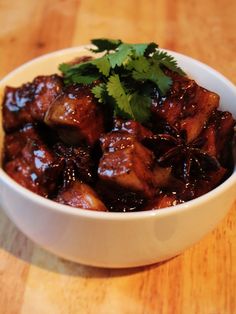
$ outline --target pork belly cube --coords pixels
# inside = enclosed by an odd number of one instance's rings
[[[25,187],[32,191],[44,196],[48,196],[50,194],[55,190],[56,186],[56,180],[57,178],[54,164],[55,158],[52,152],[47,147],[38,137],[31,139],[27,139],[26,143],[22,149],[21,147],[21,152],[18,152],[17,157],[10,161],[5,163],[4,168],[7,173],[16,181]],[[55,171],[48,171],[51,167]],[[53,172],[54,177],[50,176]]]
[[[36,173],[39,178],[43,176],[45,172],[46,169],[53,163],[55,159],[53,154],[50,150],[41,140],[37,139],[38,140],[29,140],[26,144],[22,150],[21,155],[22,158],[31,166],[32,170]]]
[[[99,138],[102,132],[104,132],[104,121],[102,109],[93,96],[89,86],[75,85],[77,86],[71,86],[54,101],[50,106],[45,117],[45,123],[57,129],[59,135],[64,142],[70,144],[77,144],[84,141],[89,145],[93,145]]]
[[[54,200],[58,202],[63,204],[68,205],[79,208],[100,211],[107,211],[106,207],[92,188],[86,184],[82,183],[79,181],[74,181],[68,186],[60,190],[57,196]]]
[[[149,198],[153,196],[156,192],[154,175],[152,171],[154,167],[154,157],[153,153],[138,142],[135,138],[124,132],[111,132],[107,137],[113,137],[110,146],[106,143],[106,147],[103,143],[103,150],[105,147],[105,152],[99,162],[98,173],[101,180],[114,184],[132,191],[137,191]],[[117,138],[116,144],[114,146],[114,139]]]
[[[173,84],[170,91],[162,102],[158,100],[153,99],[152,110],[156,117],[163,120],[172,126],[185,133],[187,142],[192,142],[200,134],[213,111],[219,106],[219,96],[215,93],[207,90],[199,85],[194,81],[182,76],[171,74],[173,80]]]
[[[11,160],[15,158],[19,155],[21,154],[22,150],[26,144],[28,140],[29,139],[34,140],[32,139],[37,139],[40,137],[39,136],[36,129],[34,125],[30,124],[26,124],[24,127],[19,130],[5,135],[4,142],[4,160]]]
[[[132,135],[139,141],[141,141],[148,138],[151,138],[153,135],[152,131],[144,127],[143,125],[136,121],[132,120],[124,120],[118,119],[116,118],[114,122],[114,126],[113,130],[116,131],[122,131],[128,133]]]
[[[234,133],[234,129],[235,121],[233,118],[231,113],[227,112],[220,111],[216,111],[210,118],[208,123],[202,133],[202,136],[206,141],[202,149],[211,155],[216,157],[224,167],[229,168],[232,162],[232,149],[231,145]]]
[[[44,76],[39,76],[34,79],[33,84],[35,88],[34,97],[34,99],[30,107],[30,110],[32,117],[34,120],[43,121],[45,114],[48,110],[49,106],[62,91],[63,87],[63,83],[62,78],[55,74],[56,75]]]
[[[19,128],[23,126],[27,123],[30,123],[36,120],[42,121],[47,110],[50,104],[58,95],[61,91],[63,86],[62,79],[57,75],[52,75],[50,76],[39,76],[34,79],[32,83],[25,84],[20,87],[6,87],[2,106],[3,114],[3,126],[5,131],[8,132]]]
[[[192,116],[187,117],[181,120],[180,125],[180,129],[181,131],[185,131],[187,136],[187,142],[190,142],[194,140],[201,132],[207,122],[207,121],[212,113],[219,105],[219,95],[213,92],[211,92],[203,88],[198,86],[197,88],[196,95],[194,101],[196,105],[196,113]]]
[[[112,131],[101,136],[100,139],[101,147],[104,152],[108,151],[110,152],[118,150],[125,148],[129,146],[132,146],[134,141],[136,141],[135,137],[126,132],[114,131]]]
[[[34,171],[29,163],[25,160],[20,157],[17,157],[17,158],[8,162],[4,165],[4,169],[8,175],[18,183],[29,190],[42,196],[47,197],[48,195],[48,191],[46,187],[39,184],[38,176]]]
[[[20,87],[6,87],[3,101],[2,105],[3,123],[3,129],[7,132],[17,129],[25,124],[33,121],[30,110],[30,106],[34,98],[34,85],[30,83],[26,83]]]

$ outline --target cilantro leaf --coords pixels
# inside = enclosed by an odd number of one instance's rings
[[[103,74],[104,76],[108,76],[110,72],[111,66],[107,56],[103,56],[105,57],[95,59],[90,62],[90,63],[94,65],[98,68],[99,72]]]
[[[60,64],[58,68],[59,68],[59,70],[63,73],[65,73],[69,71],[71,67],[70,65],[66,63],[61,63],[63,64]]]
[[[171,78],[164,74],[160,67],[159,61],[153,60],[155,61],[149,62],[149,66],[144,69],[140,69],[143,71],[141,71],[137,68],[134,69],[132,73],[132,77],[136,80],[141,81],[150,81],[154,83],[159,89],[162,95],[165,95],[172,83],[172,82]]]
[[[138,72],[144,72],[148,71],[149,67],[149,62],[144,56],[140,56],[140,57],[133,59],[131,59],[127,62],[126,67],[129,70],[136,70]]]
[[[150,43],[149,43],[145,51],[144,56],[147,57],[151,55],[152,54],[157,50],[158,46],[156,43],[152,42]]]
[[[106,84],[104,83],[100,83],[100,84],[95,86],[92,88],[92,92],[96,98],[97,98],[100,103],[104,103],[106,100],[107,95]]]
[[[116,115],[118,113],[123,115],[123,117],[128,117],[134,119],[134,114],[133,114],[128,95],[127,95],[123,86],[120,80],[119,75],[115,74],[110,77],[108,81],[107,86],[108,95],[109,95],[114,99],[116,104],[115,111]]]
[[[126,44],[121,44],[118,48],[116,52],[109,54],[109,56],[108,57],[112,68],[115,68],[117,66],[121,66],[123,62],[124,63],[128,56],[132,53],[130,45]]]
[[[99,39],[93,39],[92,38],[91,43],[97,47],[96,49],[92,49],[90,50],[96,53],[106,51],[115,50],[121,43],[122,45],[122,41],[118,39],[118,40],[102,38],[97,38]]]
[[[169,69],[175,72],[176,72],[181,75],[185,75],[185,73],[179,66],[178,68],[177,62],[174,58],[173,56],[167,54],[167,52],[163,51],[156,51],[153,56],[153,59],[157,61],[158,61]]]
[[[100,75],[97,73],[92,73],[88,74],[81,74],[83,75],[79,74],[74,74],[71,76],[70,77],[69,83],[73,83],[84,84],[90,84],[94,82],[95,80],[99,79]]]
[[[134,114],[136,120],[142,123],[148,121],[151,115],[151,109],[150,111],[151,103],[151,97],[144,94],[141,94],[137,92],[134,92],[130,97],[130,102],[133,114]]]
[[[146,50],[148,46],[148,44],[133,44],[129,46],[131,46],[131,47],[135,52],[137,56],[143,56],[145,51],[146,51]]]

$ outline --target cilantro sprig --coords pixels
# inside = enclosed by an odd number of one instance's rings
[[[154,88],[158,89],[161,96],[165,96],[172,84],[172,79],[165,73],[164,69],[166,68],[181,75],[186,75],[178,65],[176,60],[166,52],[159,49],[157,44],[152,42],[148,44],[132,44],[124,43],[120,40],[100,38],[91,40],[94,48],[90,49],[93,53],[102,53],[102,56],[79,64],[68,64],[64,63],[59,66],[59,70],[63,73],[65,84],[90,84],[95,83],[92,92],[100,103],[111,105],[115,116],[119,116],[123,118],[132,119],[141,122],[146,122],[150,117],[151,99]]]

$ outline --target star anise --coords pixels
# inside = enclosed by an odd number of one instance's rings
[[[187,140],[185,132],[179,132],[178,129],[169,125],[166,125],[164,132],[156,134],[150,139],[146,142],[147,146],[153,150],[156,156],[157,163],[162,167],[172,167],[172,171],[173,175],[179,179],[183,180],[185,183],[192,182],[198,179],[202,179],[207,180],[208,174],[220,168],[220,165],[216,157],[210,155],[206,152],[203,149],[206,139],[201,135],[194,140],[190,143],[187,143]]]
[[[51,175],[54,170],[57,177],[61,178],[63,188],[67,186],[72,182],[77,180],[81,180],[87,183],[92,183],[94,179],[94,165],[90,156],[88,149],[81,147],[75,147],[71,146],[69,147],[61,143],[56,143],[53,148],[55,154],[57,158],[54,164],[51,168]]]

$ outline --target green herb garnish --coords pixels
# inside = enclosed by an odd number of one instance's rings
[[[185,74],[182,69],[177,65],[177,61],[170,55],[163,51],[158,49],[158,45],[154,43],[144,44],[130,44],[124,43],[120,40],[114,40],[101,38],[90,40],[95,47],[90,50],[96,53],[103,53],[101,57],[75,65],[62,64],[58,67],[64,76],[64,80],[66,84],[80,83],[81,84],[90,84],[96,81],[100,82],[92,88],[92,92],[99,102],[105,104],[109,104],[113,106],[114,114],[123,118],[132,119],[141,122],[149,121],[150,116],[151,99],[153,91],[153,88],[157,88],[161,96],[165,96],[172,84],[172,80],[162,69],[167,68],[184,76]]]

